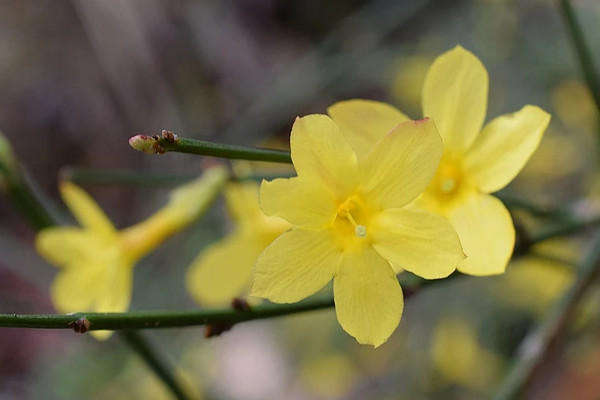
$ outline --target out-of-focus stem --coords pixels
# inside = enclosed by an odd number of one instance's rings
[[[590,90],[596,105],[599,114],[600,112],[600,82],[597,71],[593,62],[589,48],[583,35],[581,27],[569,0],[559,0],[560,7],[566,24],[572,39],[579,61],[580,66],[585,80]]]
[[[519,398],[531,382],[550,349],[566,331],[568,323],[580,301],[600,275],[600,234],[597,234],[592,244],[590,251],[580,264],[578,279],[549,312],[546,317],[525,339],[522,343],[521,354],[515,361],[510,369],[506,379],[495,396],[495,400],[510,400]]]
[[[123,331],[119,333],[121,337],[128,345],[132,349],[139,355],[150,369],[159,377],[172,393],[177,400],[188,400],[188,396],[183,391],[180,384],[168,368],[165,367],[165,363],[154,350],[153,348],[139,332],[133,331]]]

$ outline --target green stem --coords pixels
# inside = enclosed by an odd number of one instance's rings
[[[66,167],[61,172],[61,178],[77,184],[106,185],[132,185],[140,187],[174,186],[182,184],[198,177],[198,175],[190,174],[177,175],[133,170],[117,169],[102,169],[71,167]]]
[[[598,216],[588,219],[573,219],[565,220],[557,224],[552,224],[539,232],[530,239],[530,244],[538,243],[547,240],[558,237],[581,232],[589,228],[595,227],[600,225],[600,217]]]
[[[159,377],[172,393],[177,400],[188,400],[188,396],[183,391],[175,376],[165,367],[165,362],[160,359],[159,355],[155,353],[152,347],[144,337],[139,333],[135,331],[124,331],[119,332],[121,337],[129,347],[135,351],[144,361],[151,370]]]
[[[527,212],[533,216],[543,218],[553,218],[560,219],[567,216],[568,212],[559,208],[554,207],[548,204],[535,203],[525,198],[508,193],[501,192],[494,194],[511,210],[515,210],[519,209]]]
[[[189,174],[183,174],[177,175],[143,171],[120,169],[103,169],[72,167],[66,167],[61,172],[62,178],[77,184],[98,185],[122,185],[142,187],[167,187],[179,185],[187,182],[198,177],[197,175]],[[241,176],[231,176],[232,181],[261,181],[262,179],[271,180],[282,177],[287,178],[293,176],[289,174],[263,173],[259,174],[249,174]]]
[[[139,151],[151,154],[161,154],[167,152],[174,152],[201,155],[231,159],[239,159],[255,161],[260,161],[280,163],[292,163],[290,152],[280,150],[249,147],[237,145],[228,145],[193,139],[183,138],[179,138],[171,132],[163,130],[162,136],[157,136],[137,135],[129,139],[130,146]]]
[[[550,349],[563,335],[568,327],[568,323],[580,301],[600,275],[600,235],[597,235],[592,245],[591,250],[580,265],[578,279],[556,304],[547,315],[544,321],[532,332],[525,338],[521,355],[513,364],[503,384],[495,396],[495,400],[510,400],[519,398],[531,382]]]
[[[0,163],[0,175],[5,178],[1,187],[6,198],[10,201],[13,206],[29,223],[34,229],[39,230],[52,226],[56,224],[52,216],[35,195],[33,191],[25,179],[21,171],[11,171],[5,168]]]
[[[580,25],[569,0],[560,0],[559,2],[565,22],[569,31],[578,57],[581,70],[595,102],[599,114],[600,112],[600,82],[592,58],[591,53],[583,35]]]
[[[289,152],[279,150],[248,147],[236,145],[227,145],[198,140],[184,138],[181,138],[173,143],[165,142],[162,144],[166,151],[218,157],[232,159],[240,159],[281,163],[291,163],[291,157]]]
[[[124,313],[80,313],[65,315],[45,315],[0,314],[0,327],[44,329],[74,329],[81,326],[84,319],[89,326],[82,330],[130,330],[156,328],[164,328],[183,327],[199,325],[230,324],[259,319],[269,318],[320,309],[332,307],[334,301],[330,298],[326,299],[310,299],[297,303],[280,305],[266,304],[253,307],[247,311],[240,311],[229,308],[221,309],[186,311],[136,311]]]

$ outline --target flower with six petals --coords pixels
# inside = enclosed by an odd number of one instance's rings
[[[503,273],[514,249],[515,233],[510,214],[500,200],[490,194],[503,188],[518,174],[537,147],[550,120],[550,115],[536,106],[527,105],[517,112],[495,118],[482,128],[487,106],[488,84],[488,74],[478,57],[458,46],[437,58],[428,71],[423,88],[423,114],[435,121],[444,145],[443,155],[435,176],[423,194],[410,206],[444,215],[451,223],[458,233],[467,258],[458,265],[458,271],[474,275],[489,275]],[[384,134],[385,129],[389,129],[409,118],[390,105],[373,101],[351,100],[335,104],[327,110],[332,117],[348,134],[348,140],[360,156],[366,154]]]
[[[291,154],[297,177],[262,182],[260,196],[261,206],[266,215],[282,217],[294,226],[278,237],[260,256],[255,267],[252,294],[279,303],[295,302],[313,294],[332,280],[337,318],[343,329],[362,343],[378,346],[385,342],[399,324],[403,308],[403,296],[396,274],[401,268],[428,279],[447,277],[464,257],[457,234],[445,219],[437,215],[401,208],[414,200],[426,187],[434,174],[441,156],[442,144],[433,120],[408,121],[381,133],[381,139],[362,157],[355,152],[346,138],[346,132],[326,115],[310,115],[295,120],[291,135]]]
[[[56,309],[63,313],[84,311],[105,312],[123,312],[128,309],[132,293],[133,267],[135,263],[171,236],[180,231],[205,211],[227,179],[227,172],[224,168],[218,167],[208,171],[200,178],[175,190],[170,196],[168,204],[146,220],[131,227],[118,231],[96,203],[81,188],[70,182],[62,182],[60,186],[60,194],[81,227],[53,227],[42,230],[36,236],[36,249],[40,255],[60,270],[51,287],[51,298]],[[110,332],[93,331],[94,336],[100,339],[108,338]]]

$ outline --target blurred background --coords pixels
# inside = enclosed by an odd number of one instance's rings
[[[577,60],[555,0],[334,0],[325,1],[242,0],[87,0],[26,2],[9,0],[0,2],[0,130],[8,137],[28,174],[62,211],[56,182],[72,168],[123,169],[186,176],[198,174],[208,160],[181,154],[150,156],[131,150],[126,140],[136,133],[155,134],[166,128],[182,136],[233,144],[260,145],[273,138],[286,141],[295,116],[324,111],[332,102],[356,97],[388,101],[415,118],[420,117],[420,92],[426,69],[436,56],[458,44],[476,53],[490,73],[489,119],[534,103],[554,116],[540,148],[518,178],[504,192],[547,205],[564,206],[584,216],[600,211],[597,144],[598,118],[589,91],[582,82]],[[178,369],[191,391],[209,399],[489,399],[502,383],[512,358],[524,351],[522,340],[575,278],[574,267],[587,247],[589,235],[580,236],[548,242],[512,263],[505,275],[487,278],[462,277],[422,291],[408,300],[400,327],[385,345],[375,350],[358,344],[341,330],[332,310],[242,324],[219,337],[204,340],[201,328],[143,332]],[[115,336],[105,343],[67,331],[16,330],[0,329],[0,399],[130,399],[170,397],[144,365]],[[200,250],[232,229],[221,201],[199,222],[167,243],[136,266],[132,309],[176,309],[197,307],[185,291],[184,271]],[[531,399],[600,398],[600,319],[597,314],[600,292],[596,287],[584,302],[560,347],[550,354],[525,394]],[[0,313],[53,313],[48,291],[55,270],[33,252],[34,232],[4,198],[0,197]],[[169,188],[156,185],[135,186],[83,184],[119,228],[138,222],[164,203]],[[595,0],[572,1],[596,60],[600,60],[600,3]],[[515,223],[534,230],[538,225],[527,213],[515,212]]]

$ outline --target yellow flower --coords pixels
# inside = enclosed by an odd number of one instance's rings
[[[291,155],[298,177],[261,183],[260,203],[265,214],[280,217],[294,225],[292,229],[282,234],[260,255],[255,268],[252,294],[279,303],[295,302],[315,293],[332,279],[337,316],[342,328],[361,343],[379,346],[387,340],[399,323],[403,308],[403,296],[394,272],[402,268],[428,279],[444,278],[454,271],[457,263],[464,258],[457,235],[446,220],[433,214],[401,209],[422,192],[433,176],[441,155],[442,143],[432,120],[410,121],[399,125],[385,136],[360,161],[337,124],[325,115],[310,115],[295,120],[291,135]]]
[[[477,56],[458,46],[438,57],[428,71],[423,88],[423,114],[434,119],[444,144],[443,155],[435,176],[424,193],[412,206],[437,213],[447,218],[457,231],[467,258],[458,265],[458,271],[474,275],[489,275],[503,273],[514,249],[515,233],[510,214],[501,201],[489,194],[501,189],[513,180],[536,149],[549,122],[550,115],[536,106],[527,105],[517,112],[495,118],[481,129],[486,113],[488,89],[488,73]],[[333,105],[328,111],[341,127],[354,127],[348,131],[352,136],[347,138],[360,155],[366,154],[379,138],[384,127],[389,129],[408,118],[390,105],[371,101],[352,100]]]
[[[39,254],[60,270],[51,287],[51,298],[56,309],[61,312],[93,311],[98,312],[122,312],[128,309],[131,297],[134,264],[168,238],[182,229],[204,212],[216,195],[227,178],[226,169],[218,167],[208,171],[200,178],[175,190],[171,195],[167,205],[143,222],[119,231],[115,228],[99,207],[81,188],[70,182],[61,182],[60,191],[63,199],[81,227],[52,227],[40,231],[36,237],[36,248]],[[95,336],[100,339],[108,337],[110,333],[94,331]]]
[[[290,227],[289,223],[277,217],[267,217],[261,210],[259,204],[259,187],[257,183],[252,182],[230,183],[226,188],[225,195],[228,207],[234,218],[236,227],[227,237],[200,253],[189,268],[186,280],[188,291],[196,301],[202,304],[218,305],[229,302],[236,296],[241,294],[251,281],[252,269],[260,253],[280,235]]]

